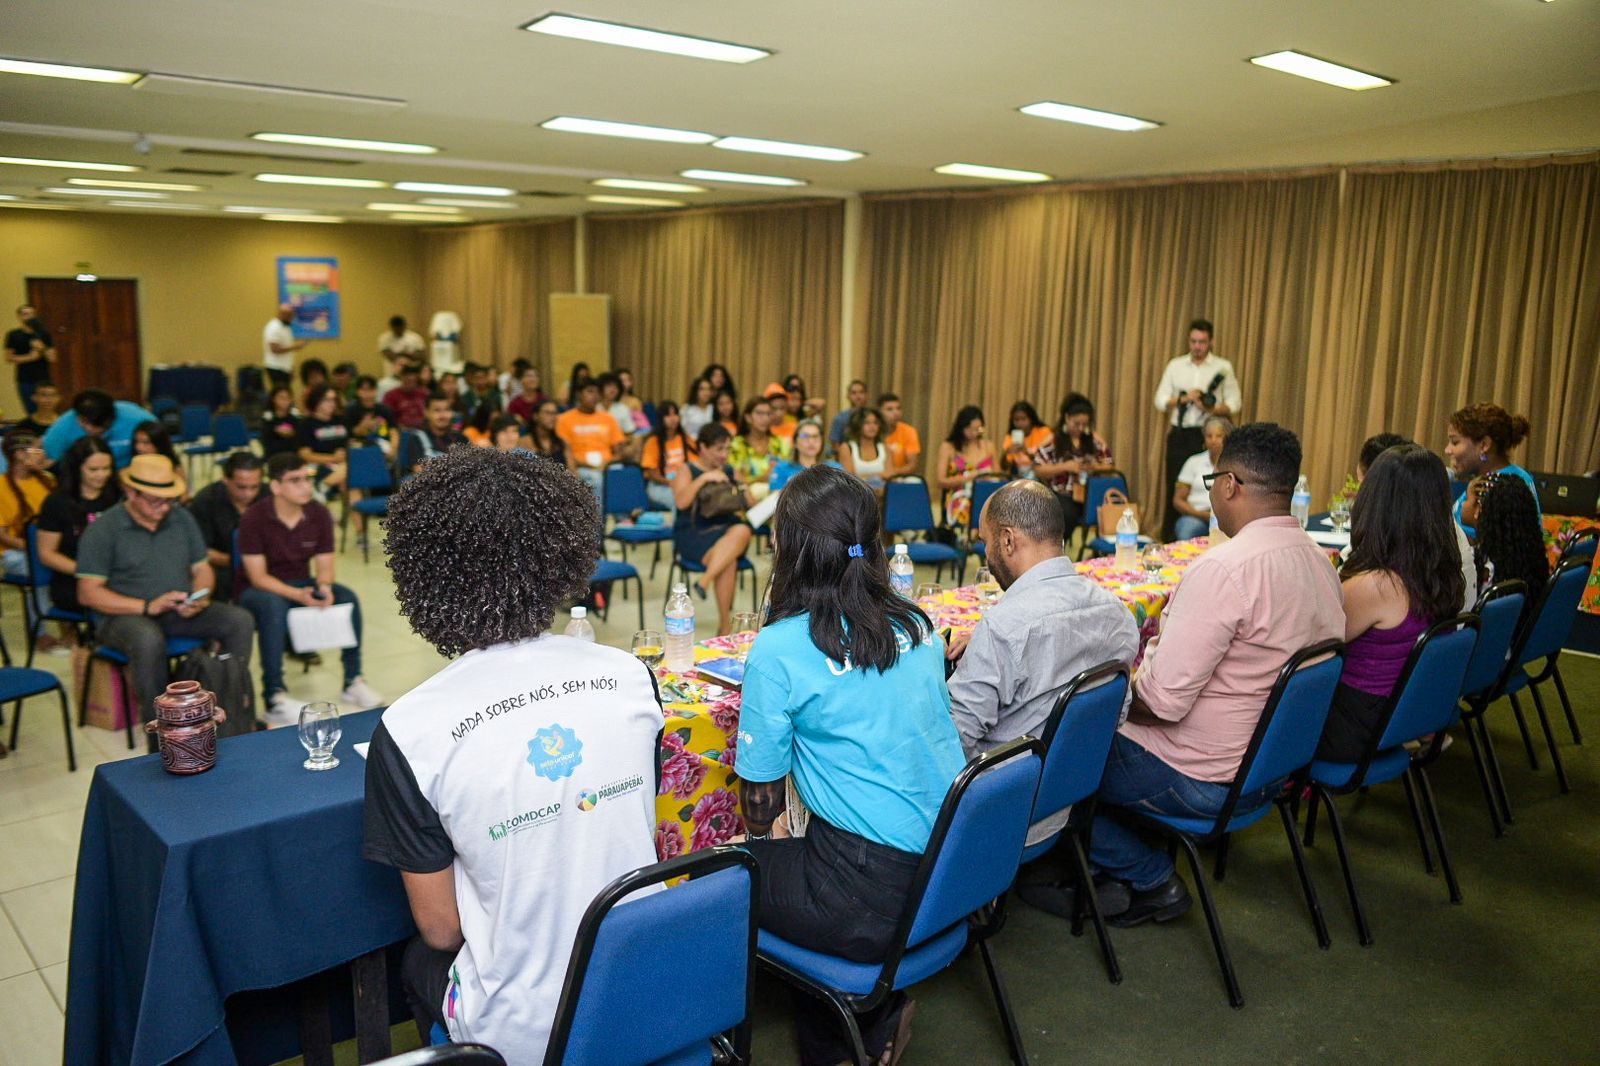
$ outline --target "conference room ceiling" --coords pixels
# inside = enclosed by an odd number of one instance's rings
[[[958,162],[1038,171],[1068,181],[1331,164],[1558,152],[1600,147],[1600,5],[1584,0],[1394,0],[1090,3],[1079,0],[994,0],[978,3],[577,0],[554,7],[535,2],[410,0],[230,2],[191,0],[27,0],[9,7],[0,56],[382,99],[356,102],[153,78],[135,87],[0,73],[0,156],[129,164],[143,169],[125,174],[0,164],[1,206],[34,203],[191,216],[233,205],[319,212],[352,221],[390,221],[368,203],[409,204],[436,197],[508,202],[510,208],[462,207],[456,219],[474,221],[652,208],[588,202],[593,194],[667,198],[690,205],[830,197],[886,190],[975,188],[998,183],[936,174],[933,167]],[[523,32],[520,27],[552,11],[768,49],[772,56],[740,66]],[[563,115],[855,149],[863,158],[834,162],[544,130],[539,123]],[[1392,85],[1354,93],[1253,65],[1249,57],[1291,48],[1395,80]],[[512,198],[268,184],[252,179],[259,172],[508,187]],[[203,185],[147,201],[204,208],[108,208],[98,197],[46,192],[73,177]],[[1017,108],[1047,99],[1161,122],[1159,128],[1129,134],[1029,117]],[[431,157],[309,148],[250,140],[262,131],[423,143],[441,149]],[[808,184],[782,189],[686,180],[689,168],[788,176]],[[602,177],[693,183],[707,191],[681,194],[595,187]]]

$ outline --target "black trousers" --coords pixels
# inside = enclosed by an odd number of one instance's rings
[[[882,961],[899,923],[921,856],[881,845],[832,826],[812,814],[806,837],[777,840],[751,841],[746,845],[761,867],[760,920],[762,927],[800,946],[865,963]],[[818,999],[796,989],[793,996],[801,1066],[830,1066],[851,1057],[850,1043],[831,1010]],[[870,1057],[877,1058],[892,1035],[905,996],[896,994],[874,1010],[857,1015],[865,1047]]]
[[[269,390],[282,386],[287,387],[291,386],[291,373],[272,368],[263,367]]]
[[[424,1045],[429,1042],[432,1027],[436,1024],[442,1026],[446,1025],[442,1004],[449,982],[449,974],[457,952],[436,950],[430,947],[418,935],[408,943],[402,958],[401,977],[403,990],[414,1017]]]
[[[1070,545],[1075,530],[1085,519],[1085,504],[1074,499],[1071,492],[1056,494],[1063,515],[1064,527],[1064,542]]]
[[[1191,456],[1204,449],[1204,436],[1202,427],[1170,427],[1166,445],[1166,474],[1161,502],[1164,514],[1161,541],[1166,542],[1174,539],[1178,512],[1171,504],[1178,476],[1185,461]]]

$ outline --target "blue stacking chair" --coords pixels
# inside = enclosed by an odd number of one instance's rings
[[[48,589],[53,572],[41,562],[38,550],[38,532],[35,522],[30,520],[25,527],[28,567],[26,582],[18,585],[23,595],[27,649],[25,665],[32,668],[37,640],[35,631],[39,621],[53,621],[69,624],[82,630],[89,622],[87,614],[51,606],[44,610],[40,594],[42,589]]]
[[[63,729],[70,771],[76,771],[76,760],[72,733],[73,725],[65,689],[55,675],[43,670],[22,667],[0,666],[0,704],[14,703],[9,745],[13,751],[18,747],[20,723],[24,700],[55,690],[59,699]]]
[[[926,483],[920,476],[906,475],[891,479],[885,484],[884,531],[891,533],[932,533],[936,527]],[[945,566],[954,568],[956,584],[960,584],[964,573],[965,554],[953,546],[924,540],[907,542],[908,553],[913,563],[936,566],[936,575],[942,580]]]
[[[664,602],[670,598],[672,586],[676,575],[681,572],[686,577],[690,574],[700,574],[706,571],[702,563],[684,559],[675,550],[670,564],[665,589]],[[753,574],[754,566],[748,557],[741,556],[736,565],[737,571]],[[758,583],[752,579],[750,583],[752,612],[759,610],[758,596],[759,592]]]
[[[1229,836],[1261,820],[1272,807],[1278,808],[1320,947],[1327,949],[1331,942],[1290,813],[1293,791],[1282,791],[1273,799],[1248,810],[1237,809],[1241,796],[1269,788],[1303,771],[1311,763],[1326,722],[1342,667],[1343,645],[1330,639],[1297,651],[1280,671],[1220,811],[1214,818],[1168,815],[1128,808],[1116,808],[1116,813],[1156,829],[1181,845],[1188,858],[1232,1007],[1242,1008],[1243,1000],[1196,846],[1217,843],[1216,879],[1223,879]]]
[[[216,415],[209,428],[211,440],[207,443],[195,443],[183,448],[192,481],[193,461],[196,457],[213,457],[230,453],[236,450],[249,448],[251,440],[245,419],[241,414],[226,413]]]
[[[642,470],[637,464],[615,462],[608,465],[603,473],[601,498],[603,519],[630,518],[636,513],[655,509],[646,492],[646,485]],[[660,556],[660,544],[674,539],[671,526],[651,527],[634,525],[626,526],[614,526],[604,539],[619,543],[625,562],[631,546],[647,544],[656,545],[650,575],[653,581]]]
[[[202,404],[186,404],[179,411],[179,430],[173,439],[175,443],[189,443],[196,442],[209,435],[212,428],[212,411],[209,406]]]
[[[1098,535],[1098,513],[1108,491],[1115,489],[1132,499],[1125,476],[1120,471],[1106,471],[1098,474],[1091,474],[1086,487],[1086,498],[1083,520],[1096,535],[1092,537],[1086,536],[1078,558],[1110,554],[1115,551],[1114,539]],[[1139,543],[1141,549],[1154,543],[1148,536],[1140,534]]]
[[[894,992],[921,981],[949,966],[974,938],[977,942],[1006,1033],[1012,1061],[1020,1066],[1026,1062],[1019,1031],[987,941],[1000,925],[997,921],[969,922],[1006,893],[1017,873],[1042,767],[1039,741],[1023,737],[969,761],[949,789],[907,897],[906,906],[882,964],[858,963],[795,945],[765,930],[760,933],[757,950],[763,967],[828,1004],[851,1037],[855,1066],[868,1064],[856,1013],[877,1008]]]
[[[597,560],[595,572],[588,581],[592,591],[597,585],[631,581],[636,585],[639,621],[639,629],[645,629],[645,611],[643,597],[642,578],[637,568],[630,563],[608,559],[602,556]]]
[[[1123,977],[1094,890],[1087,855],[1098,789],[1128,691],[1129,671],[1127,664],[1111,660],[1084,671],[1070,681],[1056,701],[1042,731],[1041,741],[1045,751],[1041,778],[1029,823],[1034,825],[1071,807],[1071,816],[1061,830],[1025,846],[1021,861],[1026,864],[1042,856],[1064,837],[1069,844],[1079,884],[1079,909],[1072,922],[1073,936],[1081,935],[1085,904],[1093,921],[1109,980],[1116,985]]]
[[[1479,634],[1462,687],[1460,714],[1487,804],[1495,837],[1502,836],[1511,816],[1497,756],[1487,729],[1485,715],[1497,685],[1505,674],[1507,661],[1526,605],[1526,584],[1518,579],[1495,583],[1483,591],[1473,612],[1479,615]]]
[[[990,496],[1001,487],[1008,483],[1009,479],[999,475],[985,475],[974,480],[972,487],[972,498],[967,528],[964,532],[967,545],[967,554],[977,556],[980,566],[986,565],[985,546],[980,535],[981,514]]]
[[[1436,622],[1416,641],[1361,760],[1350,764],[1319,759],[1311,764],[1307,777],[1312,791],[1307,815],[1305,844],[1313,844],[1319,801],[1326,805],[1360,941],[1364,947],[1374,942],[1355,885],[1334,797],[1401,778],[1429,874],[1434,869],[1415,794],[1420,791],[1453,904],[1462,899],[1446,848],[1442,826],[1424,765],[1441,751],[1445,732],[1457,719],[1457,702],[1478,641],[1479,617],[1469,613]],[[1404,744],[1432,736],[1427,750],[1414,758]]]
[[[349,514],[352,510],[369,518],[381,518],[387,515],[389,503],[388,492],[393,489],[394,483],[387,460],[381,449],[375,446],[350,447],[347,451],[347,472],[346,489],[363,491],[369,494],[351,504],[346,494],[346,505],[341,515],[341,552],[347,539]],[[362,545],[363,561],[369,562],[371,533],[368,529],[368,535]],[[373,490],[384,490],[384,495],[373,494]]]
[[[166,415],[170,414],[177,416],[180,411],[180,404],[175,398],[167,395],[154,396],[149,403],[149,409],[159,421]]]

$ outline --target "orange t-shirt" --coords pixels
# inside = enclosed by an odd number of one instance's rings
[[[792,440],[797,429],[799,420],[792,416],[786,415],[783,420],[771,426],[770,431],[773,435],[787,439]]]
[[[910,462],[915,463],[915,457],[920,456],[922,450],[918,431],[907,422],[901,421],[884,438],[885,445],[889,448],[896,466],[903,466]]]
[[[561,414],[557,420],[556,433],[569,448],[578,464],[589,467],[602,468],[612,460],[614,447],[626,439],[617,422],[609,413],[596,409],[593,413],[585,414],[576,407]]]
[[[652,470],[665,474],[686,463],[688,458],[685,445],[685,439],[681,434],[672,438],[667,448],[665,465],[662,464],[660,440],[652,434],[645,442],[640,466],[646,470]]]

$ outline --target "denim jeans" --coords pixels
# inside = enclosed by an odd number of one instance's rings
[[[579,465],[575,471],[577,475],[593,492],[598,502],[602,499],[604,471],[598,468]]]
[[[1102,804],[1162,814],[1193,817],[1211,817],[1220,811],[1229,789],[1227,784],[1200,781],[1184,775],[1121,733],[1115,735],[1098,794]],[[1093,822],[1090,861],[1096,869],[1130,883],[1135,891],[1158,888],[1175,870],[1163,846],[1148,844],[1138,832],[1108,813],[1100,813]],[[1235,809],[1243,813],[1271,800],[1279,788],[1275,785],[1241,797]]]
[[[238,602],[254,616],[259,645],[264,698],[269,699],[274,693],[286,691],[282,662],[288,638],[287,612],[300,605],[274,593],[255,588],[247,588]],[[360,645],[362,626],[359,601],[352,591],[336,583],[332,587],[335,604],[353,603],[352,623],[357,641],[356,646],[342,650],[345,687],[362,673]],[[309,579],[287,583],[296,588],[313,587],[315,582]]]
[[[1209,522],[1190,515],[1181,515],[1176,520],[1174,528],[1175,538],[1179,540],[1184,540],[1207,535],[1209,531]]]

